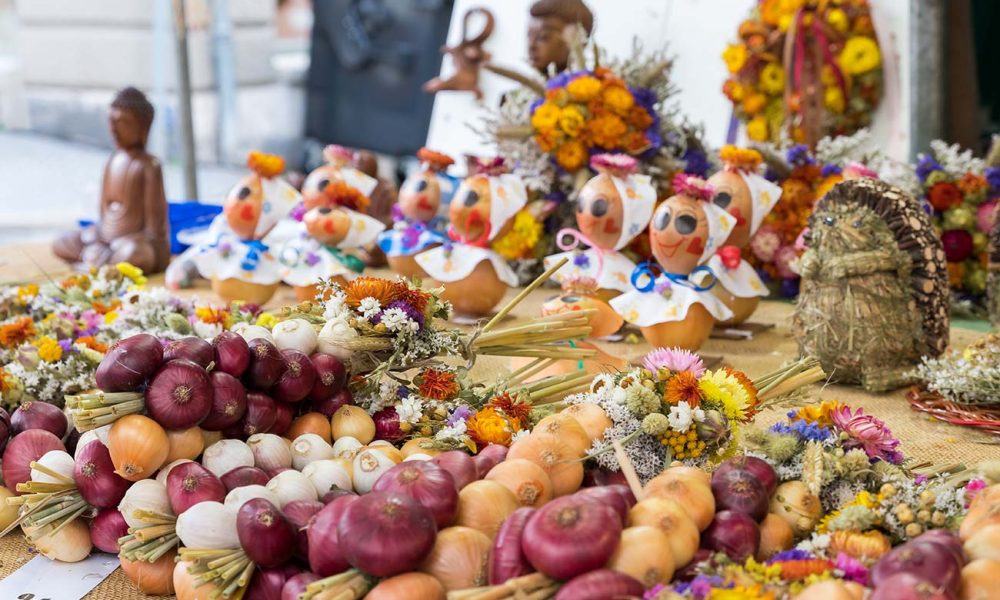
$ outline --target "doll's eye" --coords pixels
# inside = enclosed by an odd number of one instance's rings
[[[250,196],[251,192],[249,187],[243,186],[239,191],[237,195],[240,200],[245,199]]]
[[[471,190],[466,193],[463,202],[463,204],[468,207],[474,206],[479,200],[479,196],[477,192]]]
[[[567,304],[573,304],[579,301],[579,298],[575,296],[564,296],[562,299],[563,302]]]
[[[591,207],[591,214],[596,217],[601,217],[608,213],[608,201],[602,198],[598,198],[600,199],[595,200]]]
[[[832,216],[825,216],[822,221],[824,225],[831,226],[835,225],[836,219]]]
[[[680,215],[675,222],[675,228],[680,234],[685,235],[692,233],[697,228],[697,219],[690,215]]]
[[[727,192],[720,192],[715,196],[713,200],[714,204],[724,209],[728,207],[732,200],[731,194]]]
[[[417,192],[422,192],[427,189],[428,185],[426,181],[422,179],[417,182],[415,188]]]
[[[319,208],[318,209],[319,213],[324,214],[329,214],[333,210],[329,207],[321,207]]]
[[[317,183],[317,188],[319,191],[323,191],[329,184],[329,179],[322,179]]]
[[[669,224],[671,220],[671,214],[668,209],[658,212],[654,219],[654,228],[657,230],[665,230]]]

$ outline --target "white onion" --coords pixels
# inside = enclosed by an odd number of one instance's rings
[[[299,471],[303,470],[306,465],[317,460],[322,460],[334,458],[335,454],[334,448],[318,435],[313,433],[306,433],[297,437],[291,444],[291,463],[293,468]]]
[[[160,468],[155,478],[157,481],[165,486],[170,471],[175,467],[181,464],[189,462],[194,462],[189,459],[182,458],[174,461]]]
[[[132,528],[150,525],[133,514],[137,510],[143,510],[168,516],[173,515],[165,485],[151,479],[144,479],[136,482],[128,488],[118,507],[127,524]]]
[[[349,491],[353,489],[351,476],[339,460],[318,460],[307,465],[302,472],[313,484],[320,498],[335,487]]]
[[[240,547],[236,524],[237,516],[237,511],[225,506],[221,502],[207,501],[193,505],[176,519],[176,532],[181,542],[185,547],[195,549],[234,549]]]
[[[273,343],[279,350],[292,349],[302,352],[308,356],[316,350],[318,342],[317,332],[305,319],[295,318],[277,323],[272,329]]]
[[[205,449],[202,459],[202,465],[219,478],[233,469],[244,466],[254,466],[254,455],[249,446],[240,440],[230,439],[223,439]]]
[[[291,502],[299,500],[315,501],[319,497],[316,489],[311,480],[301,473],[293,470],[289,470],[279,473],[268,482],[266,487],[276,495],[279,501],[278,506],[282,507]]]
[[[280,506],[280,500],[276,494],[264,486],[254,484],[235,488],[228,493],[224,500],[224,504],[231,509],[237,511],[246,502],[252,499],[258,498],[262,498],[267,500],[276,506]]]
[[[421,461],[432,460],[433,457],[427,454],[421,453],[414,453],[404,458],[403,462],[412,461],[417,461],[417,460]]]
[[[70,481],[74,481],[74,469],[75,463],[73,458],[67,452],[60,450],[52,450],[47,452],[35,462],[61,475]],[[31,481],[42,483],[65,483],[67,482],[49,475],[37,469],[31,468]]]
[[[107,445],[108,435],[110,431],[111,425],[105,425],[82,433],[78,440],[74,455],[75,459],[79,454],[83,447],[92,441],[98,440]]]
[[[353,461],[353,484],[355,491],[361,494],[368,493],[380,476],[393,467],[395,463],[382,452],[372,449],[366,449],[356,455]]]
[[[358,452],[363,448],[363,444],[355,438],[350,436],[344,436],[334,442],[333,449],[334,458],[343,458],[352,461]]]
[[[269,471],[281,468],[288,468],[292,466],[292,455],[287,441],[278,435],[266,433],[260,433],[250,436],[246,443],[250,448],[253,454],[255,466],[265,471]]]
[[[270,331],[261,326],[248,324],[249,323],[238,323],[232,326],[231,330],[240,335],[248,342],[252,341],[254,339],[262,338],[273,343],[273,338]]]
[[[348,344],[358,337],[358,334],[344,316],[328,320],[319,333],[317,339],[319,352],[332,355],[343,361],[350,359],[352,353]]]

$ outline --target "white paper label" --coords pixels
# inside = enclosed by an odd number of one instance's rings
[[[0,582],[0,598],[11,600],[80,600],[120,565],[117,555],[102,553],[95,553],[86,559],[76,563],[65,563],[51,560],[42,556],[37,556]]]

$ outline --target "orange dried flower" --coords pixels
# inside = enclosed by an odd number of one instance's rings
[[[10,348],[14,348],[27,341],[35,335],[34,322],[30,317],[22,317],[10,323],[0,326],[0,347]]]
[[[935,210],[941,211],[945,211],[962,203],[963,197],[961,190],[955,184],[948,182],[940,182],[933,185],[928,191],[928,200]]]
[[[346,303],[353,308],[357,308],[363,299],[369,297],[376,299],[384,307],[400,298],[401,287],[406,288],[405,284],[385,279],[367,276],[361,276],[349,282],[344,289],[346,296]]]
[[[698,378],[692,373],[688,371],[684,371],[676,374],[668,381],[664,394],[664,399],[667,404],[673,405],[677,405],[681,402],[686,402],[693,408],[700,405],[701,397],[701,393],[699,389]]]
[[[457,396],[460,390],[456,374],[451,371],[428,368],[421,375],[421,382],[418,388],[420,395],[429,399],[441,401],[451,400]]]
[[[108,348],[107,345],[100,342],[93,336],[83,336],[75,340],[75,344],[82,344],[87,347],[101,353],[106,353]]]
[[[504,414],[492,407],[486,407],[472,415],[466,422],[468,436],[481,448],[491,444],[497,444],[507,446],[511,443],[513,434],[521,429],[521,424],[517,419]]]
[[[621,118],[612,114],[601,115],[594,118],[588,123],[586,127],[594,144],[606,149],[613,149],[617,147],[620,140],[628,131],[627,125]]]
[[[267,154],[259,151],[252,151],[248,154],[246,166],[256,173],[261,177],[268,178],[272,178],[281,174],[285,168],[285,164],[284,159],[280,156],[271,154]]]
[[[758,151],[748,148],[742,148],[732,145],[725,145],[720,151],[720,160],[724,163],[727,168],[739,170],[747,170],[752,171],[757,169],[763,160],[761,155]]]
[[[789,581],[803,580],[809,576],[825,573],[833,568],[831,561],[824,559],[804,559],[780,562],[782,579]]]
[[[749,399],[746,415],[747,419],[753,417],[758,403],[758,391],[749,377],[743,372],[726,366],[722,368],[726,373],[737,379],[742,386],[746,389]]]
[[[628,115],[628,122],[635,128],[641,130],[648,129],[653,123],[653,118],[644,107],[637,105],[631,108]]]
[[[322,191],[325,200],[324,204],[328,206],[339,206],[360,212],[365,213],[367,212],[370,202],[369,198],[359,191],[342,180],[337,179],[329,182]]]
[[[417,153],[417,158],[422,162],[427,164],[432,170],[437,171],[443,170],[455,162],[452,157],[444,153],[435,151],[423,146]]]
[[[521,423],[527,423],[530,419],[531,406],[511,396],[509,392],[505,392],[493,398],[486,406],[495,408],[501,411],[505,414],[516,419]]]

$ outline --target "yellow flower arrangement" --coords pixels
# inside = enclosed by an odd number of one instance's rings
[[[622,85],[613,85],[605,88],[602,97],[607,108],[617,115],[623,117],[628,115],[630,110],[634,105],[634,98],[629,90]]]
[[[579,169],[585,165],[588,156],[586,149],[583,144],[577,141],[570,141],[561,145],[556,152],[556,161],[559,166],[571,172]]]
[[[57,340],[48,336],[44,336],[36,342],[38,350],[38,355],[41,360],[50,363],[59,361],[62,357],[63,351]]]
[[[542,223],[528,210],[522,210],[515,215],[510,231],[492,243],[492,248],[507,260],[513,260],[527,258],[534,249],[541,238],[543,227]]]
[[[572,99],[576,101],[585,103],[597,97],[601,90],[602,86],[601,81],[595,77],[588,75],[576,78],[567,84],[566,89]]]
[[[572,138],[577,137],[581,130],[585,122],[585,117],[579,108],[573,105],[569,105],[561,110],[558,123],[561,130],[568,136]]]
[[[747,123],[747,134],[750,139],[756,141],[766,141],[769,136],[769,128],[765,117],[758,115]]]
[[[706,372],[699,381],[699,389],[706,402],[716,402],[722,405],[724,414],[729,418],[739,421],[745,421],[750,404],[750,397],[742,383],[734,376],[720,369]]]
[[[115,310],[110,310],[104,314],[104,320],[105,324],[112,324],[117,320],[118,316],[118,312]]]
[[[278,322],[276,317],[272,314],[268,312],[263,312],[258,315],[255,324],[264,328],[271,329]]]
[[[148,279],[143,275],[143,271],[139,268],[127,262],[121,262],[116,264],[116,270],[121,274],[133,282],[136,287],[141,287],[145,285]]]
[[[493,407],[488,406],[472,415],[466,422],[468,435],[481,447],[490,444],[510,445],[513,434],[521,430],[521,424],[517,418],[508,416]]]
[[[723,58],[730,73],[736,73],[740,71],[746,62],[748,54],[747,47],[742,44],[732,44],[727,46],[722,55]]]
[[[531,124],[534,129],[541,131],[552,131],[557,125],[561,115],[561,110],[558,105],[550,102],[545,102],[536,109],[532,115],[531,120]]]
[[[760,88],[768,94],[773,95],[781,94],[784,90],[785,82],[784,72],[780,65],[776,63],[768,63],[761,71],[759,82]]]
[[[824,106],[833,113],[843,113],[845,109],[845,99],[843,94],[839,88],[830,86],[824,91]]]
[[[878,44],[873,38],[865,36],[855,36],[848,39],[839,57],[839,62],[843,70],[852,75],[859,75],[877,68],[881,66],[881,56]]]

